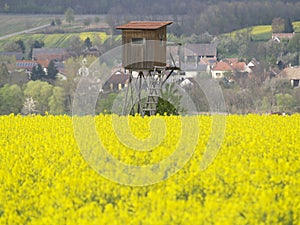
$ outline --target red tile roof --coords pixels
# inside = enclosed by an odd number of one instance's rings
[[[215,71],[232,71],[232,69],[230,65],[226,62],[217,62],[215,66],[214,66],[212,70]]]
[[[239,71],[244,71],[246,68],[246,63],[244,62],[234,62],[236,63],[231,63],[231,67],[236,70]]]
[[[165,26],[172,24],[172,22],[168,21],[133,21],[124,25],[118,26],[117,25],[116,29],[123,29],[136,30],[134,29],[141,30],[151,30],[158,29]]]
[[[44,67],[48,67],[49,63],[49,60],[37,60],[36,62]]]

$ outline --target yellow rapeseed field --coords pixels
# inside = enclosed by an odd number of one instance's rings
[[[0,116],[0,224],[11,225],[19,224],[54,225],[70,224],[125,225],[129,224],[146,225],[150,224],[157,225],[238,224],[300,224],[300,115],[285,116],[255,115],[226,115],[226,128],[223,142],[215,159],[206,170],[201,171],[200,163],[210,136],[212,120],[210,116],[196,116],[199,123],[199,136],[194,153],[189,161],[176,173],[165,180],[152,185],[138,186],[123,185],[102,176],[85,161],[77,140],[74,134],[73,118],[68,116]],[[118,139],[113,128],[111,115],[94,116],[96,130],[103,146],[114,158],[127,164],[141,166],[158,162],[171,155],[183,133],[178,116],[130,117],[130,133],[138,139],[146,139],[152,133],[148,123],[154,118],[159,119],[166,124],[166,131],[160,144],[150,151],[135,151]],[[185,144],[192,147],[194,128],[186,131]],[[168,176],[169,171],[160,171],[162,175]],[[82,135],[89,141],[89,132]],[[124,176],[120,171],[114,176]]]

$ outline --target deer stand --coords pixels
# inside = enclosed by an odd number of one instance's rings
[[[162,89],[164,84],[171,75],[174,70],[167,71],[165,67],[155,66],[153,70],[149,70],[146,77],[143,72],[139,72],[139,73],[136,79],[134,79],[131,71],[129,81],[125,97],[125,101],[123,106],[122,115],[128,115],[126,114],[134,115],[137,113],[143,116],[147,115],[150,116],[156,114],[159,100],[162,94]]]

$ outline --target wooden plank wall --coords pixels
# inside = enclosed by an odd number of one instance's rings
[[[152,70],[156,66],[166,66],[166,27],[161,28],[156,30],[123,30],[122,34],[123,50],[122,56],[123,58],[123,65],[126,69],[135,70]],[[146,42],[142,45],[132,44],[132,38],[144,38]],[[163,45],[161,45],[161,38],[163,42]]]

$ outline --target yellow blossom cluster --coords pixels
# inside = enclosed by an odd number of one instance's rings
[[[226,115],[226,125],[222,142],[217,155],[207,169],[201,171],[200,164],[213,129],[211,116],[194,116],[199,122],[199,133],[193,153],[184,166],[175,173],[171,171],[157,171],[157,176],[166,176],[165,180],[149,185],[130,186],[118,183],[101,175],[99,171],[95,170],[85,158],[87,152],[82,152],[82,146],[85,142],[77,138],[74,129],[74,118],[67,116],[0,116],[0,224],[10,225],[21,224],[49,225],[54,224],[75,224],[150,225],[231,224],[300,224],[300,115],[285,116],[267,115]],[[99,140],[111,157],[124,163],[140,167],[159,162],[171,156],[185,132],[184,146],[195,145],[192,139],[195,129],[183,130],[180,116],[128,117],[129,124],[125,133],[119,132],[112,115],[93,116],[94,126],[91,130],[96,130]],[[163,137],[155,137],[161,142],[149,151],[138,151],[123,140],[127,133],[129,139],[134,137],[147,143],[152,137],[150,132],[156,129],[150,125],[153,118],[165,124],[160,131]],[[90,147],[94,145],[88,137],[92,136],[87,128],[82,136]],[[125,171],[115,171],[115,176],[123,176]],[[102,157],[96,152],[94,157]],[[124,125],[122,121],[116,124]]]

